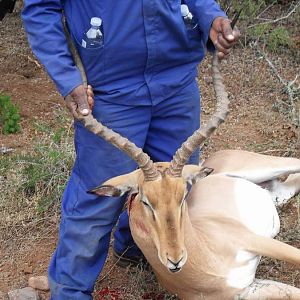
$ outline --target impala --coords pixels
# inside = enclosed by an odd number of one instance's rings
[[[228,112],[228,99],[219,70],[217,57],[213,57],[213,77],[217,103],[217,110],[205,127],[198,130],[178,149],[171,162],[163,162],[153,163],[149,156],[128,140],[104,126],[90,115],[79,117],[85,127],[128,154],[139,165],[139,169],[131,173],[116,177],[109,180],[91,191],[99,195],[118,196],[128,193],[130,198],[128,206],[130,225],[133,237],[155,272],[160,283],[170,292],[185,300],[208,299],[220,300],[235,299],[300,299],[300,289],[279,282],[255,279],[255,274],[261,255],[267,256],[287,261],[300,267],[300,250],[274,239],[279,230],[279,218],[274,203],[283,203],[300,191],[300,160],[293,158],[284,158],[261,155],[244,151],[223,151],[215,153],[200,166],[185,165],[191,155],[213,132],[224,120]],[[84,70],[79,58],[70,44],[76,63],[81,71],[85,83]],[[284,182],[278,179],[283,176],[288,176]],[[189,191],[191,183],[194,187]]]

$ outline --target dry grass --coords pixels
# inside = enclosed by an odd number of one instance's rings
[[[60,200],[63,189],[69,176],[70,170],[75,156],[72,139],[72,133],[70,126],[64,124],[71,124],[70,120],[65,111],[56,110],[56,128],[36,123],[35,125],[39,138],[32,142],[32,149],[1,156],[0,161],[0,242],[6,253],[11,252],[10,259],[14,259],[14,255],[18,255],[22,250],[22,246],[26,244],[34,243],[39,240],[46,239],[56,231],[57,224],[59,220]],[[15,246],[20,244],[20,248]]]

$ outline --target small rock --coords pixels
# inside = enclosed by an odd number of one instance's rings
[[[8,293],[9,300],[38,300],[40,299],[38,294],[34,289],[30,287],[28,287],[21,289],[13,290]]]
[[[1,147],[0,148],[0,153],[2,154],[6,154],[13,151],[13,149],[12,148],[8,148],[3,146]]]
[[[48,278],[45,276],[35,276],[37,277],[33,277],[29,278],[28,283],[29,287],[31,287],[35,289],[45,291],[49,291],[49,287]]]

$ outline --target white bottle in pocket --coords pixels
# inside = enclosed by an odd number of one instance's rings
[[[93,17],[90,22],[91,26],[91,27],[85,34],[82,40],[82,46],[85,48],[98,48],[102,46],[103,44],[103,35],[101,31],[102,19],[97,17]]]
[[[188,30],[193,29],[197,27],[197,23],[196,23],[194,18],[192,14],[189,10],[188,6],[186,4],[182,4],[181,7],[181,15]]]

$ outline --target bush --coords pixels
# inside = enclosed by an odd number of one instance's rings
[[[276,52],[282,49],[291,47],[292,41],[290,37],[289,32],[286,28],[282,27],[278,27],[274,29],[273,29],[268,36],[268,40],[267,45],[269,49],[270,50]]]
[[[285,27],[283,21],[272,23],[272,17],[268,16],[266,20],[263,18],[265,11],[270,12],[270,8],[277,6],[275,13],[282,10],[282,14],[285,15],[292,9],[292,1],[289,6],[285,1],[275,0],[245,0],[247,1],[235,0],[231,1],[227,0],[223,0],[219,2],[224,9],[231,3],[231,7],[228,13],[229,17],[233,17],[234,13],[242,9],[242,10],[238,24],[238,26],[244,36],[246,43],[258,40],[264,44],[270,51],[277,52],[287,49],[293,48],[293,39],[290,34],[289,30]]]
[[[266,6],[268,1],[262,0],[247,0],[243,1],[239,0],[231,0],[233,1],[227,0],[220,0],[220,4],[223,9],[226,9],[229,3],[231,7],[231,11],[235,11],[234,10],[238,11],[242,8],[241,19],[245,19],[250,20],[256,17],[260,10]]]
[[[253,27],[248,32],[251,37],[252,40],[256,40],[262,42],[269,50],[273,52],[277,52],[290,48],[292,45],[292,40],[290,36],[289,31],[284,27],[280,26],[276,28],[271,28],[273,27],[269,24],[264,24]]]
[[[20,124],[20,119],[19,108],[11,102],[11,100],[9,96],[4,95],[0,95],[0,123],[2,127],[2,130],[3,134],[8,134],[20,132],[21,129]]]

